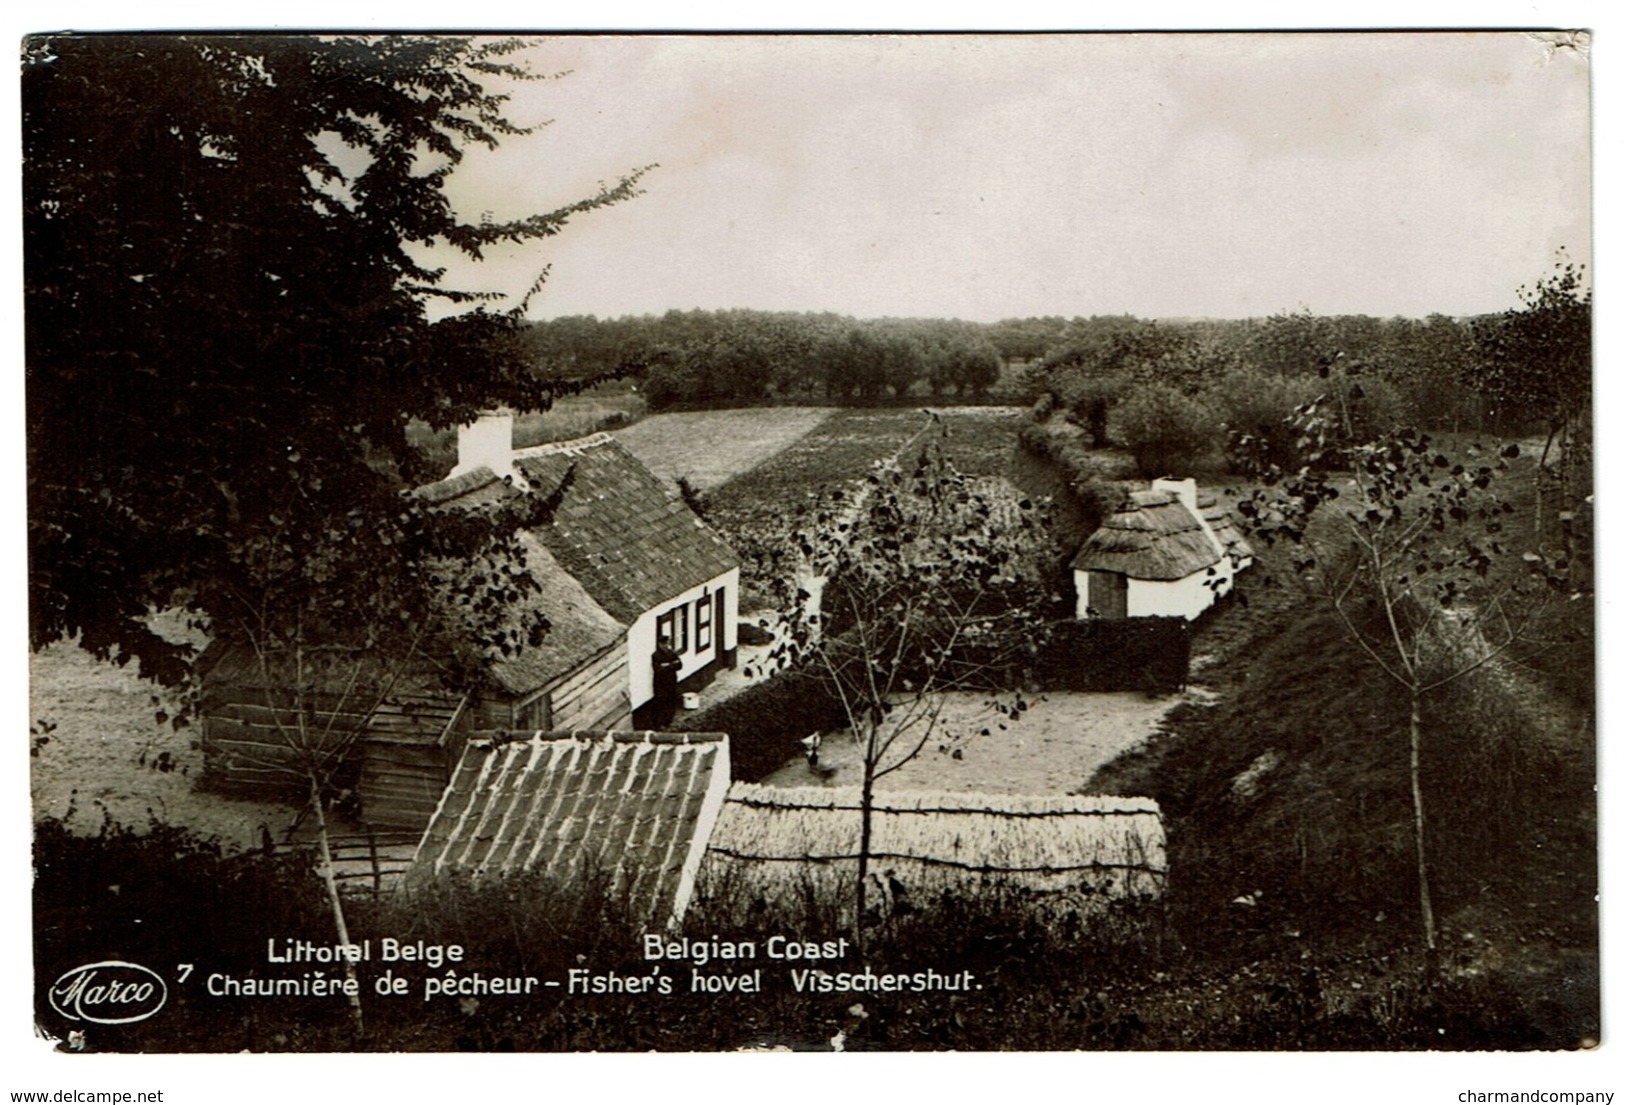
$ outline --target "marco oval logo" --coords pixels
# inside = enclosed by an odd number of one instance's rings
[[[150,1018],[162,1008],[167,998],[167,986],[158,974],[141,965],[122,961],[105,961],[72,968],[59,977],[47,994],[53,1009],[67,1019],[105,1025],[133,1023]]]

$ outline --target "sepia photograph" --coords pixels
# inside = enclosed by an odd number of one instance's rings
[[[51,1050],[72,1053],[1592,1052],[1601,1042],[1592,325],[1592,34],[1580,29],[1046,33],[481,33],[37,30],[20,43],[32,1021]],[[1581,1063],[1558,1096],[1461,1100],[1610,1101],[1595,1065]]]

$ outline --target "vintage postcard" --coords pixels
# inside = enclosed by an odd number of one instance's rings
[[[62,1053],[1590,1051],[1601,1041],[1596,770],[1590,39],[1582,30],[1369,33],[811,34],[36,33],[21,65],[34,1025]],[[1581,1058],[1555,1098],[1463,1082],[1464,1101],[1612,1099]]]

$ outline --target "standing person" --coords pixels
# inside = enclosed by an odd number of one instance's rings
[[[682,663],[681,656],[674,650],[670,636],[662,635],[652,655],[653,675],[653,726],[659,730],[668,727],[675,716],[678,703],[678,674]]]

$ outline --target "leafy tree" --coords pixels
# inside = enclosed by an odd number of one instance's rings
[[[1317,364],[1337,347],[1326,319],[1315,315],[1305,307],[1293,312],[1280,312],[1261,321],[1249,324],[1243,354],[1249,362],[1265,372],[1282,376],[1304,375],[1313,372]]]
[[[1232,466],[1239,471],[1297,468],[1300,462],[1297,443],[1299,434],[1293,422],[1295,412],[1317,396],[1312,381],[1297,377],[1281,377],[1246,367],[1225,379],[1213,390],[1226,428]]]
[[[452,248],[477,259],[490,245],[548,238],[575,216],[634,196],[641,169],[573,204],[510,222],[467,222],[451,207],[445,185],[466,151],[525,133],[503,115],[509,85],[533,76],[515,57],[520,43],[455,37],[58,35],[28,41],[23,74],[24,216],[31,643],[75,637],[98,657],[139,661],[142,673],[171,684],[185,678],[187,650],[152,633],[148,614],[177,604],[222,627],[244,609],[342,637],[371,626],[369,646],[410,638],[438,583],[432,562],[492,553],[514,518],[440,518],[401,498],[400,487],[428,478],[404,434],[411,417],[444,429],[491,405],[539,409],[573,382],[538,387],[516,318],[442,282],[442,273],[420,260],[422,246]],[[525,578],[518,570],[470,582],[486,610]],[[520,647],[539,626],[503,631],[488,623],[491,647]],[[437,298],[469,312],[432,325],[425,306]]]
[[[1185,472],[1219,450],[1220,437],[1218,420],[1212,408],[1205,400],[1188,396],[1165,385],[1154,384],[1134,389],[1133,394],[1119,406],[1117,417],[1118,432],[1143,474],[1155,476]]]
[[[1574,539],[1572,523],[1579,500],[1585,498],[1590,471],[1591,347],[1591,290],[1585,283],[1583,267],[1560,260],[1555,272],[1529,288],[1518,289],[1522,306],[1481,322],[1474,329],[1475,384],[1498,410],[1537,422],[1547,432],[1536,470],[1536,481],[1545,479],[1553,449],[1557,450],[1555,485],[1565,558],[1571,559],[1583,549]],[[1542,487],[1537,483],[1537,514],[1543,513]],[[1544,517],[1537,517],[1537,532],[1543,529]]]
[[[1013,689],[1021,685],[1020,672],[1036,648],[1043,621],[1031,581],[1030,551],[1044,547],[1040,513],[1026,500],[1005,503],[958,471],[944,451],[941,423],[934,416],[931,425],[893,460],[876,465],[857,492],[832,491],[787,545],[767,550],[761,574],[772,581],[783,622],[767,667],[802,672],[819,681],[841,705],[859,752],[861,829],[857,866],[855,937],[864,947],[875,784],[923,754],[936,731],[948,689]],[[1017,719],[1025,705],[1018,699],[1002,704],[1007,715]]]
[[[1172,329],[1128,316],[1109,316],[1075,320],[1068,329],[1063,347],[1045,358],[1038,369],[1039,376],[1049,384],[1047,390],[1056,390],[1057,399],[1071,410],[1090,435],[1092,446],[1107,446],[1110,410],[1131,393],[1133,384],[1154,380],[1155,364],[1178,351],[1183,341]]]

